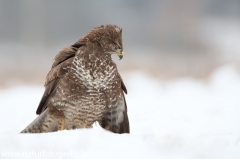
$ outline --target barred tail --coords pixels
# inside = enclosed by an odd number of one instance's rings
[[[60,129],[61,125],[61,120],[55,119],[49,114],[49,110],[48,108],[43,112],[30,124],[23,130],[22,129],[21,133],[41,133],[57,131]]]

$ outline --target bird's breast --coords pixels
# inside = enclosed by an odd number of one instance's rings
[[[89,92],[93,91],[111,89],[115,85],[120,83],[116,83],[116,81],[118,74],[116,66],[112,63],[106,60],[98,59],[94,61],[92,61],[84,59],[74,59],[70,71],[70,78],[74,81],[78,83],[80,83],[86,86]]]
[[[98,60],[93,62],[88,60],[80,59],[76,58],[73,61],[69,71],[60,85],[59,85],[56,98],[53,100],[54,106],[59,110],[63,111],[66,118],[73,123],[79,123],[87,122],[89,126],[95,121],[100,120],[104,112],[111,107],[116,107],[120,95],[117,88],[121,87],[116,66],[115,66],[108,61]]]

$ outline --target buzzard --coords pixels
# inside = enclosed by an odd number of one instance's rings
[[[47,75],[45,85],[45,90],[36,112],[39,116],[20,133],[39,133],[52,132],[67,129],[90,128],[96,121],[105,129],[115,133],[130,133],[129,122],[127,112],[127,107],[124,92],[127,94],[127,90],[114,62],[111,57],[112,54],[117,54],[121,60],[124,55],[122,41],[122,29],[115,25],[106,24],[108,25],[102,25],[91,30],[84,36],[79,39],[75,44],[65,48],[56,55],[51,69]]]

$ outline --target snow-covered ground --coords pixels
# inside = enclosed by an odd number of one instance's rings
[[[225,66],[215,71],[207,81],[200,81],[190,78],[183,78],[168,82],[160,81],[142,72],[131,73],[122,75],[126,82],[129,94],[126,96],[131,130],[131,134],[113,134],[102,129],[96,124],[93,129],[67,130],[43,134],[20,134],[18,133],[36,118],[35,112],[44,90],[44,87],[34,86],[24,86],[1,90],[0,91],[0,158],[80,158],[120,158],[139,159],[143,158],[172,159],[233,159],[240,158],[240,77],[233,67],[229,66]]]

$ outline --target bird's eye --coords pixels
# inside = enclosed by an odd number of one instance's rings
[[[117,46],[116,44],[115,49],[121,49],[121,48],[118,44]]]

